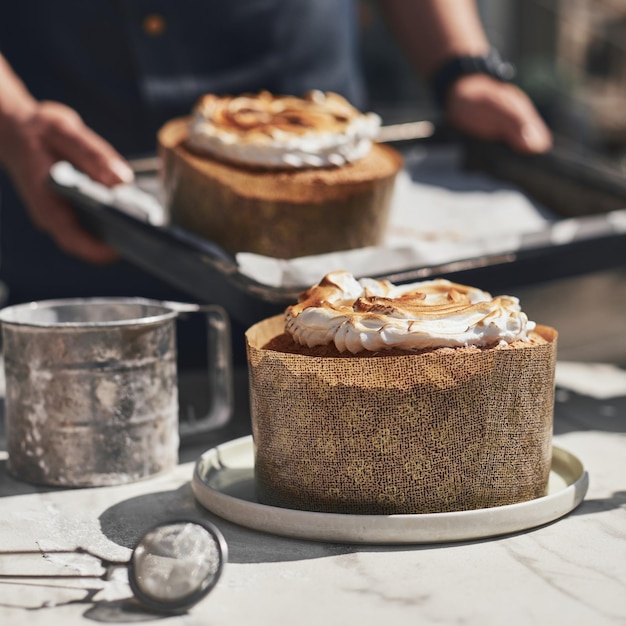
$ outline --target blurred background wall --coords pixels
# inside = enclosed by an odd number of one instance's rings
[[[518,70],[516,82],[529,93],[550,126],[560,139],[578,151],[593,151],[610,159],[626,171],[626,0],[477,0],[490,41],[505,57],[514,62]],[[425,117],[432,118],[435,113],[428,91],[414,74],[391,38],[377,10],[375,0],[361,0],[361,24],[364,65],[370,97],[370,107],[380,112],[386,122],[391,123]]]

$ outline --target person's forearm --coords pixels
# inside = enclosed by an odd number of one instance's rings
[[[480,20],[475,0],[379,0],[380,7],[397,41],[413,65],[423,77],[427,78],[448,59],[457,55],[483,55],[489,50],[489,44]]]
[[[4,57],[0,53],[0,164],[5,163],[11,149],[11,130],[20,122],[28,118],[36,108],[37,103],[20,79],[14,72]]]

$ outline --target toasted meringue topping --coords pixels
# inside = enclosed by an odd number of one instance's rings
[[[194,109],[189,129],[188,146],[195,151],[231,161],[259,167],[304,168],[338,166],[358,160],[367,154],[380,126],[380,117],[373,113],[362,114],[339,94],[312,91],[303,98],[291,96],[276,96],[264,91],[254,95],[230,96],[204,95]]]
[[[288,307],[286,314],[286,330],[298,344],[310,347],[334,344],[340,352],[377,351],[392,348],[411,350],[442,347],[483,346],[529,339],[527,334],[536,327],[521,310],[518,299],[510,296],[493,297],[487,292],[441,279],[402,285],[366,278],[358,280],[348,272],[338,271],[326,275],[320,283],[301,294],[298,304]]]

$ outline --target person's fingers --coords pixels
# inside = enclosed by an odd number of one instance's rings
[[[120,154],[106,141],[85,125],[79,116],[74,111],[56,103],[46,103],[46,113],[49,123],[46,134],[46,139],[50,147],[59,157],[67,160],[95,180],[109,186],[121,183],[131,183],[134,177],[133,171]]]
[[[512,90],[498,102],[498,120],[504,140],[514,149],[520,152],[532,154],[545,152],[550,149],[552,142],[552,135],[526,95],[516,89]]]
[[[49,234],[58,246],[67,253],[95,264],[108,264],[120,258],[116,251],[84,229],[77,220],[75,213],[70,204],[50,191],[46,190],[42,192],[28,193],[24,194],[32,221],[39,229]]]
[[[132,172],[119,154],[106,142],[86,127],[76,112],[64,105],[56,103],[40,103],[35,114],[30,117],[14,135],[12,159],[5,165],[18,191],[34,225],[51,236],[59,247],[68,253],[90,262],[100,264],[108,263],[119,258],[114,250],[82,227],[72,206],[48,186],[49,169],[56,160],[63,159],[71,161],[75,166],[103,184],[111,185],[132,180]]]
[[[523,124],[518,134],[510,139],[510,143],[520,151],[535,154],[546,152],[552,147],[552,136],[542,120],[532,120]]]
[[[109,264],[119,259],[118,253],[106,244],[86,231],[76,222],[69,221],[62,224],[62,227],[55,230],[53,236],[59,247],[67,253],[94,264],[103,265]]]
[[[464,132],[483,139],[506,142],[514,149],[521,153],[532,154],[544,152],[550,149],[552,142],[552,135],[526,94],[513,85],[502,83],[483,75],[470,75],[456,82],[450,92],[448,101],[447,112],[450,122]]]

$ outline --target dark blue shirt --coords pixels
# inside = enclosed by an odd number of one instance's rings
[[[353,0],[16,0],[2,3],[0,10],[0,50],[36,98],[61,101],[79,111],[86,123],[126,154],[153,151],[157,128],[172,117],[188,113],[195,100],[204,93],[240,93],[267,89],[274,92],[300,95],[311,88],[340,92],[359,107],[362,103],[362,89],[356,62],[356,18]]]

